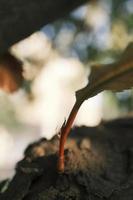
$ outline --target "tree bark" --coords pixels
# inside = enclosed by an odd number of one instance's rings
[[[104,199],[109,200],[133,200],[133,124],[133,118],[122,118],[124,119],[119,119],[108,122],[102,122],[98,127],[84,127],[74,128],[71,133],[66,145],[65,158],[65,172],[61,174],[57,172],[58,138],[55,136],[50,142],[43,139],[29,146],[26,150],[24,159],[17,164],[15,176],[14,177],[9,184],[5,192],[1,192],[7,185],[6,180],[0,184],[0,200],[100,200]]]
[[[5,0],[1,0],[0,3],[0,53],[4,52],[11,46],[15,43],[23,39],[39,29],[45,25],[68,14],[69,13],[74,9],[88,1],[86,0],[22,0],[8,0],[10,1]]]

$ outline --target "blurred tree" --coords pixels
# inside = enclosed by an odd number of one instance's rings
[[[1,28],[0,33],[0,51],[1,53],[8,49],[10,46],[29,35],[33,32],[43,27],[41,30],[49,37],[52,43],[54,48],[63,56],[68,57],[76,57],[82,61],[87,67],[90,62],[105,63],[112,62],[115,58],[119,56],[122,51],[133,38],[133,33],[132,35],[133,27],[133,0],[117,0],[119,1],[111,0],[78,0],[74,1],[74,0],[69,1],[63,0],[57,0],[55,5],[55,0],[42,0],[36,1],[32,0],[26,1],[15,1],[17,0],[8,1],[2,0],[0,3],[0,13],[1,19],[0,24]],[[129,94],[127,97],[127,104],[125,103],[124,105],[128,106],[129,98],[132,99]],[[117,101],[121,101],[119,95],[115,95]],[[129,109],[131,109],[132,105],[130,103]],[[88,2],[89,4],[82,5]],[[79,6],[82,6],[77,9],[75,9]]]

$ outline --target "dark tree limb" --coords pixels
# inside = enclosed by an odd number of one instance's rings
[[[2,53],[15,43],[23,39],[39,29],[45,25],[68,14],[69,13],[74,9],[88,1],[86,0],[9,0],[11,1],[5,0],[1,0],[0,3],[0,53]]]

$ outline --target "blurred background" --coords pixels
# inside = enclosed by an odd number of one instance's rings
[[[96,0],[75,10],[67,17],[45,26],[40,30],[24,40],[18,43],[11,48],[11,52],[24,63],[24,76],[26,80],[23,88],[16,92],[10,95],[0,91],[0,173],[0,181],[13,175],[16,162],[22,158],[24,149],[32,142],[37,140],[42,137],[49,139],[54,135],[58,133],[64,121],[68,116],[75,101],[75,91],[83,87],[87,84],[90,71],[90,66],[96,63],[110,63],[119,58],[121,53],[130,41],[133,41],[133,0],[102,0],[96,1]],[[107,120],[116,118],[120,116],[133,115],[133,90],[127,90],[120,93],[104,92],[90,99],[83,104],[79,112],[74,125],[79,125],[96,126],[102,120]]]

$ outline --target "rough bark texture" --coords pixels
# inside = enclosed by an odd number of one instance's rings
[[[1,0],[0,3],[0,53],[2,53],[15,43],[23,39],[42,27],[42,26],[54,21],[55,20],[59,18],[63,17],[66,15],[75,8],[81,5],[86,2],[88,1],[86,0]]]
[[[66,166],[64,174],[58,174],[56,169],[58,144],[58,138],[54,137],[50,142],[43,139],[29,146],[25,152],[25,158],[19,162],[16,168],[16,173],[13,179],[9,184],[8,189],[0,195],[0,200],[102,200],[133,200],[133,125],[133,118],[126,118],[100,124],[99,126],[94,128],[84,127],[73,129],[70,137],[66,146],[65,159],[66,157]],[[4,186],[6,182],[0,183],[0,189]]]

